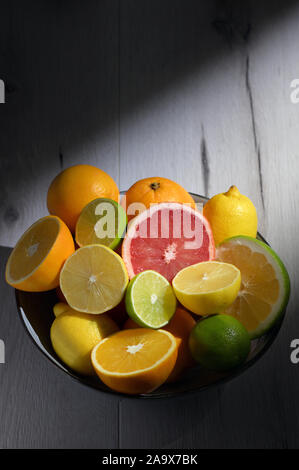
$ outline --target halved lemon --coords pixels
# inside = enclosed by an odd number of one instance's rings
[[[240,269],[242,278],[241,288],[235,301],[231,306],[226,309],[224,313],[231,315],[238,319],[245,327],[248,331],[252,339],[260,336],[266,332],[281,316],[288,302],[290,290],[290,281],[286,268],[275,252],[266,244],[254,238],[243,236],[237,236],[226,240],[217,247],[217,259],[227,262],[232,263]]]
[[[97,374],[104,383],[113,390],[123,393],[130,394],[143,394],[152,391],[164,383],[172,371],[176,362],[178,350],[178,343],[175,337],[170,333],[164,330],[154,330],[143,328],[139,328],[120,331],[101,341],[93,350],[91,356],[92,363]]]
[[[173,287],[177,298],[181,304],[192,312],[199,315],[206,315],[216,313],[220,313],[233,303],[237,296],[241,283],[241,275],[239,269],[231,264],[213,261],[203,262],[189,266],[183,269],[177,274],[173,280]]]
[[[128,275],[123,260],[119,255],[109,248],[102,245],[89,245],[79,249],[68,258],[64,265],[60,275],[60,285],[62,292],[70,306],[78,311],[93,314],[98,314],[110,310],[120,303],[124,295],[128,282]]]
[[[50,290],[56,288],[59,284],[59,275],[62,267],[66,259],[73,253],[75,248],[72,236],[67,226],[62,220],[55,216],[46,216],[37,221],[23,234],[10,255],[6,267],[6,279],[7,283],[19,290],[35,292]]]

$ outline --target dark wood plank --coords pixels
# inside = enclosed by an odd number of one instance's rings
[[[0,75],[6,86],[6,103],[0,107],[0,243],[12,246],[24,230],[36,219],[46,213],[46,191],[51,180],[60,169],[79,162],[95,164],[107,171],[119,182],[118,134],[118,0],[81,2],[31,1],[1,2],[0,31]],[[0,291],[2,302],[0,321],[0,338],[6,342],[6,364],[0,366],[1,386],[0,423],[0,447],[62,447],[116,447],[118,442],[118,412],[116,403],[103,395],[82,386],[66,377],[42,357],[27,336],[17,316],[13,290],[6,285],[3,279],[4,267],[9,250],[2,247],[0,251],[1,280]]]
[[[242,376],[223,386],[200,393],[196,396],[189,396],[178,399],[144,402],[132,402],[125,399],[120,406],[121,425],[120,432],[120,446],[124,448],[193,448],[197,449],[230,448],[299,448],[299,424],[298,397],[299,389],[298,368],[289,361],[289,344],[282,333],[271,349],[256,365]],[[290,340],[293,336],[290,332],[286,335]],[[297,319],[296,332],[299,326]]]
[[[119,183],[118,125],[118,0],[91,0],[83,3],[77,0],[71,2],[63,1],[30,0],[25,3],[19,0],[15,2],[1,2],[0,31],[0,72],[7,89],[6,104],[0,106],[0,146],[1,150],[0,167],[0,244],[12,247],[23,231],[38,218],[47,213],[46,202],[47,189],[52,179],[61,169],[77,163],[93,163],[106,171]]]
[[[118,409],[116,401],[82,385],[74,381],[53,366],[37,349],[27,335],[18,316],[14,295],[14,290],[7,285],[4,280],[4,269],[6,261],[11,250],[0,246],[0,264],[1,268],[0,285],[1,310],[0,321],[0,338],[4,341],[6,354],[5,364],[0,364],[0,448],[114,448],[118,446]]]

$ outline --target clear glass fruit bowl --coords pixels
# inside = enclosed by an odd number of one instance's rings
[[[123,396],[123,395],[110,389],[106,386],[96,377],[89,377],[80,375],[69,368],[58,358],[53,349],[50,339],[50,328],[54,319],[53,306],[57,301],[56,293],[53,291],[38,293],[33,293],[16,291],[16,297],[18,312],[25,328],[34,343],[41,352],[56,366],[69,376],[83,384],[108,394],[116,396]],[[236,369],[223,373],[218,373],[207,370],[198,365],[186,371],[179,380],[173,383],[166,383],[151,393],[130,397],[136,399],[167,398],[190,393],[196,393],[202,390],[207,389],[233,379],[245,371],[261,358],[270,347],[279,332],[284,317],[284,313],[277,324],[263,336],[255,340],[251,341],[251,350],[246,362]],[[204,204],[208,199],[204,197],[190,192],[196,202]],[[259,233],[258,238],[266,243],[268,243]]]

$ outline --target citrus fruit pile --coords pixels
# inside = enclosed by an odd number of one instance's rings
[[[56,289],[57,302],[53,307],[53,323],[49,333],[55,354],[71,369],[82,375],[94,375],[113,390],[127,394],[143,394],[151,392],[164,383],[179,380],[187,369],[198,364],[212,371],[225,372],[238,367],[246,360],[250,351],[251,340],[264,334],[279,320],[288,302],[290,287],[288,274],[281,260],[269,246],[257,239],[257,214],[253,203],[233,186],[225,193],[216,195],[209,200],[201,211],[191,196],[182,186],[166,178],[154,177],[137,181],[121,200],[116,183],[107,173],[90,165],[77,165],[60,172],[50,184],[47,197],[49,214],[36,222],[23,234],[10,255],[6,267],[6,281],[16,289],[31,292],[39,292]]]

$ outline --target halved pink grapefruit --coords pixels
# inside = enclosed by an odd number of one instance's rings
[[[130,278],[145,270],[155,270],[171,281],[180,270],[188,266],[199,262],[213,260],[215,256],[215,244],[209,223],[201,213],[186,204],[174,203],[162,203],[153,205],[148,209],[140,214],[131,221],[122,246],[122,255]]]

